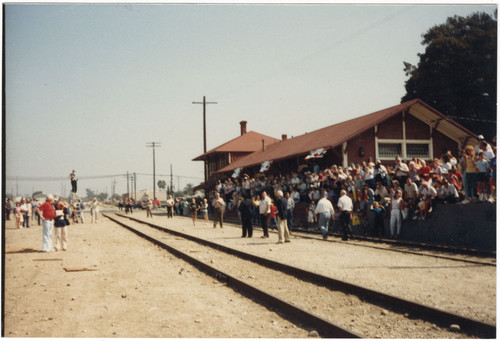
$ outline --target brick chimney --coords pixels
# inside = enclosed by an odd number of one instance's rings
[[[243,135],[247,133],[247,129],[246,127],[247,121],[241,121],[240,123],[241,135]]]
[[[287,139],[287,134],[282,134],[282,141],[288,140]]]

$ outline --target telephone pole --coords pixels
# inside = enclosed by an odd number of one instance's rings
[[[161,142],[149,142],[151,143],[146,143],[146,147],[152,147],[153,149],[153,201],[156,196],[156,192],[155,190],[156,186],[155,175],[155,147],[161,147]]]
[[[127,181],[127,199],[130,198],[130,194],[129,183],[129,174],[128,170],[126,175]]]
[[[173,190],[173,178],[172,167],[172,163],[170,166],[170,191],[171,193],[169,194],[173,195],[174,191]]]
[[[203,102],[192,102],[192,104],[203,104],[203,128],[204,148],[204,153],[208,152],[207,151],[206,134],[206,105],[209,104],[219,104],[216,102],[206,102],[206,98],[207,97],[203,96]],[[208,178],[207,169],[207,162],[208,161],[204,160],[204,165],[205,181],[206,183]]]

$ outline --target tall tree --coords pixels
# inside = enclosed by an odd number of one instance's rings
[[[402,101],[407,101],[415,98],[419,98],[472,131],[484,135],[488,140],[496,136],[497,64],[497,20],[486,13],[476,13],[467,17],[456,16],[448,18],[445,24],[434,26],[423,35],[422,45],[426,46],[425,53],[418,55],[420,59],[418,67],[404,61],[406,75],[411,77],[407,80],[405,87],[407,92]]]
[[[165,189],[166,185],[166,182],[163,180],[159,180],[157,183],[158,187],[161,189]]]

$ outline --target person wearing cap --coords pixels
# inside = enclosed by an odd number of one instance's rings
[[[328,237],[328,227],[330,219],[334,216],[334,209],[332,203],[328,199],[328,192],[324,191],[321,199],[320,199],[317,204],[314,212],[317,218],[318,225],[323,235],[323,239],[326,240]]]
[[[493,153],[493,149],[492,149],[491,145],[486,142],[484,136],[482,135],[478,135],[477,139],[479,143],[474,148],[475,155],[478,156],[481,151],[482,150],[486,152],[487,151]],[[481,145],[485,145],[485,149],[481,148]],[[487,157],[489,156],[487,155],[486,155]]]
[[[346,190],[341,190],[339,199],[337,205],[340,211],[340,217],[339,217],[342,227],[342,231],[343,235],[342,240],[347,241],[347,237],[349,232],[349,225],[351,221],[352,217],[353,205],[352,200],[347,194]]]
[[[50,252],[53,250],[52,243],[52,233],[54,226],[55,210],[53,205],[54,201],[54,196],[50,194],[46,196],[46,201],[35,210],[39,215],[41,217],[43,229],[43,233],[42,252]]]

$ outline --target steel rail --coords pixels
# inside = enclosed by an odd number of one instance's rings
[[[125,218],[147,225],[151,227],[213,248],[265,266],[285,273],[296,277],[302,280],[317,284],[320,284],[333,290],[336,290],[355,295],[365,302],[371,303],[402,314],[408,314],[409,317],[419,319],[431,322],[446,328],[453,324],[459,324],[462,331],[484,338],[496,338],[496,326],[463,316],[390,295],[312,272],[247,253],[222,245],[177,231],[131,217],[117,214],[119,216]]]
[[[449,260],[463,262],[480,265],[496,267],[496,257],[494,262],[490,262],[475,260],[458,258],[451,256],[436,254],[432,254],[411,250],[395,249],[386,248],[381,246],[352,243],[352,241],[348,244],[350,245],[392,252],[404,253],[428,257],[431,257]],[[409,246],[424,249],[429,249],[423,251],[440,251],[446,253],[458,254],[458,252],[448,250],[445,248],[441,249],[437,246],[426,247],[424,244],[412,243],[400,243],[384,239],[376,240],[378,239],[360,238],[354,237],[353,239],[377,243],[388,243],[398,247]],[[295,231],[293,236],[305,239],[319,239],[316,237],[300,234],[305,232],[299,231],[300,232]],[[485,255],[461,254],[464,255],[471,255],[479,257],[486,257]],[[326,240],[330,242],[346,243],[344,241]],[[494,255],[490,255],[490,257],[494,257]]]
[[[496,251],[458,247],[430,243],[410,241],[401,239],[397,240],[358,235],[354,235],[351,239],[376,243],[381,243],[392,244],[398,246],[405,246],[438,251],[446,253],[475,256],[478,257],[485,257],[496,258]],[[308,231],[301,229],[293,231],[307,235],[317,235],[321,236],[321,233]],[[239,220],[230,218],[226,221],[236,224],[239,224]],[[328,235],[341,238],[341,233],[333,232]],[[300,238],[305,238],[316,239],[313,237],[301,235]],[[255,228],[260,229],[259,225],[254,227]]]
[[[139,236],[164,249],[194,266],[203,272],[225,283],[241,294],[254,300],[260,304],[267,307],[271,307],[287,317],[288,320],[300,325],[315,329],[321,337],[328,338],[360,338],[362,337],[348,330],[342,328],[334,324],[300,308],[288,302],[284,301],[232,276],[217,269],[197,259],[129,226],[107,215],[102,215]]]

